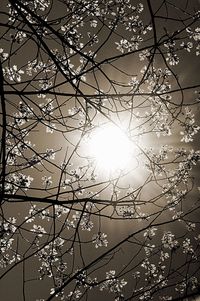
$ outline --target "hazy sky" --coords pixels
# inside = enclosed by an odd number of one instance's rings
[[[76,28],[82,35],[82,43],[90,42],[84,49],[87,56],[90,49],[97,52],[95,62],[80,60],[80,51],[76,53],[66,47],[55,37],[57,32],[64,31],[60,26],[67,26],[73,22],[62,1],[53,1],[48,21],[56,30],[44,40],[49,49],[54,49],[55,56],[60,52],[59,65],[66,61],[65,68],[43,74],[37,61],[49,63],[49,54],[42,43],[36,46],[35,41],[38,37],[39,27],[34,33],[34,25],[27,26],[17,21],[11,25],[9,31],[1,25],[1,47],[5,53],[12,54],[7,67],[17,65],[18,70],[25,70],[21,73],[22,83],[9,81],[6,71],[4,85],[7,114],[7,131],[12,133],[10,140],[14,145],[25,139],[28,148],[22,155],[18,155],[15,164],[6,166],[8,173],[23,173],[33,179],[29,190],[21,189],[15,194],[39,198],[50,198],[57,201],[76,201],[82,198],[91,198],[92,194],[97,201],[92,219],[94,226],[91,231],[87,231],[61,230],[66,216],[62,216],[55,227],[52,218],[40,221],[43,227],[52,235],[53,227],[61,231],[61,237],[66,240],[66,250],[74,236],[78,236],[73,256],[66,254],[68,268],[71,272],[80,269],[105,252],[106,248],[96,248],[91,242],[94,233],[106,233],[109,249],[132,233],[147,226],[153,219],[155,212],[163,211],[156,219],[157,223],[171,220],[175,211],[166,209],[167,201],[163,193],[163,182],[167,179],[155,175],[145,168],[152,149],[158,154],[164,145],[171,146],[175,149],[185,147],[189,151],[199,149],[199,134],[195,135],[194,141],[186,144],[181,141],[181,126],[186,115],[185,109],[195,102],[195,89],[187,89],[183,94],[179,91],[172,94],[172,105],[164,107],[160,106],[160,110],[166,110],[168,116],[163,122],[172,123],[172,135],[156,135],[157,125],[162,124],[163,115],[154,120],[151,115],[154,108],[148,95],[135,96],[130,87],[135,80],[139,80],[141,94],[149,93],[148,86],[149,82],[142,77],[141,68],[147,63],[139,59],[138,51],[126,55],[117,49],[121,39],[130,40],[132,33],[121,26],[112,34],[107,26],[91,26],[98,17],[85,17],[87,21]],[[121,172],[122,178],[117,170],[107,171],[103,168],[94,166],[91,159],[88,159],[88,147],[94,130],[102,124],[113,123],[121,128],[133,145],[132,158],[126,170]],[[41,263],[32,255],[24,264],[20,264],[13,268],[0,282],[2,301],[33,301],[48,298],[49,290],[52,285],[52,279],[45,277],[43,281],[38,281],[37,272]],[[105,278],[105,272],[114,269],[128,282],[125,295],[127,299],[136,285],[132,275],[141,264],[145,255],[144,248],[145,244],[143,231],[112,252],[113,258],[106,257],[107,262],[100,262],[103,267],[96,272],[100,280]],[[159,10],[155,25],[158,42],[167,38],[190,22],[191,14],[200,9],[199,1],[170,1]],[[170,67],[173,75],[168,79],[172,90],[180,89],[179,83],[183,87],[199,85],[199,60],[193,48],[192,53],[179,49],[180,57],[180,65]],[[193,189],[183,200],[178,209],[184,213],[198,205],[199,165],[193,167],[192,175],[194,179],[188,185],[178,182],[178,188]],[[14,249],[19,250],[23,257],[30,254],[29,246],[34,253],[33,236],[30,231],[32,223],[22,224],[22,231],[15,236]],[[13,202],[2,205],[2,217],[16,216],[18,226],[28,216],[31,202]],[[181,242],[189,230],[184,224],[176,222],[171,224],[167,223],[159,227],[157,237],[153,241],[159,251],[163,232],[174,231]],[[116,218],[124,202],[130,202],[131,197],[136,202],[129,209],[134,211],[134,218],[113,220],[109,216]],[[114,300],[114,294],[94,289],[85,300],[108,301]],[[14,127],[12,121],[18,122],[19,101],[30,109],[28,120],[24,124]],[[170,252],[171,262],[166,263],[168,270],[172,270],[187,260],[184,254]],[[199,256],[195,265],[185,267],[176,275],[179,280],[189,273],[199,275]],[[185,223],[196,222],[195,232],[189,232],[188,237],[193,241],[199,230],[199,211],[194,211]],[[162,54],[156,52],[150,66],[157,69],[166,67]],[[36,93],[39,88],[43,89],[51,81],[50,93],[45,96],[27,95],[21,96],[19,91]],[[147,1],[141,1],[145,8],[140,17],[144,24],[148,25],[151,20]],[[16,35],[19,29],[26,31],[29,41],[12,42],[12,35]],[[154,43],[153,33],[147,30],[144,40],[138,47],[148,47]],[[169,163],[166,168],[167,172],[177,172],[178,163],[170,160],[173,152],[168,151]],[[74,205],[69,214],[70,219],[75,221],[76,210],[82,211],[84,204]],[[3,0],[1,8],[1,22],[6,23],[7,0]],[[135,214],[145,213],[151,217],[150,221],[135,218]],[[164,1],[153,0],[151,9],[155,12]],[[200,117],[199,104],[192,107],[197,123]],[[39,158],[44,158],[42,163],[32,167],[27,163]],[[47,150],[55,150],[55,160],[46,155]],[[63,162],[67,163],[66,174],[59,168]],[[33,71],[28,70],[27,61],[32,61]],[[127,94],[120,98],[116,95],[108,98],[107,94]],[[186,39],[184,31],[177,45]],[[156,254],[151,261],[156,264],[159,258]],[[141,286],[147,286],[143,276],[140,281]],[[99,43],[90,40],[93,33]],[[105,94],[102,98],[95,97],[101,92]],[[131,1],[131,5],[137,5],[140,1]],[[166,294],[172,293],[170,288],[166,288]],[[40,203],[37,208],[49,206]],[[121,203],[118,209],[116,204],[119,199]],[[65,55],[70,55],[70,61],[67,61]],[[105,140],[104,150],[109,145]],[[182,103],[180,110],[175,106]],[[43,113],[50,109],[52,114]],[[126,142],[119,139],[119,145]],[[186,21],[176,21],[185,17]],[[82,250],[79,239],[83,241]],[[155,77],[158,81],[162,86],[162,81]],[[73,284],[67,290],[73,290]],[[164,83],[169,83],[164,76]],[[24,137],[24,130],[29,130]],[[139,300],[136,297],[128,300]],[[162,51],[166,55],[163,44]],[[104,64],[97,66],[102,60]],[[95,277],[95,267],[92,273]],[[79,81],[81,71],[83,75]],[[42,244],[46,237],[41,239]],[[61,20],[66,14],[66,19]]]

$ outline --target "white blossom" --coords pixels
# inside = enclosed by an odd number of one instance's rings
[[[99,232],[98,234],[94,234],[92,238],[93,243],[95,244],[95,248],[102,247],[107,247],[108,243],[107,238],[106,240],[107,234]]]

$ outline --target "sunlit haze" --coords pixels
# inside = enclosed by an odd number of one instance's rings
[[[0,301],[158,301],[177,300],[200,301],[200,94],[200,0],[183,1],[162,0],[0,0],[0,254]]]
[[[90,153],[92,157],[94,157],[99,168],[109,171],[113,171],[119,169],[125,169],[130,161],[131,159],[131,154],[133,147],[129,140],[127,136],[121,129],[116,126],[108,124],[110,125],[105,125],[94,131],[93,135],[89,143]]]

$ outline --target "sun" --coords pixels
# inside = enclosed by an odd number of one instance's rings
[[[132,145],[128,137],[123,130],[116,126],[111,124],[107,124],[102,126],[95,130],[90,140],[89,145],[90,153],[91,157],[95,159],[97,166],[100,168],[108,171],[123,170],[127,167],[131,159],[131,155]]]

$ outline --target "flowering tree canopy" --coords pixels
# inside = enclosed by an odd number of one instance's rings
[[[200,208],[198,163],[200,159],[200,151],[198,147],[200,88],[199,76],[200,38],[200,1],[144,0],[44,0],[2,0],[0,11],[0,80],[1,102],[0,223],[0,287],[4,301],[97,300],[114,301],[181,300],[200,295],[200,243],[199,220]]]

